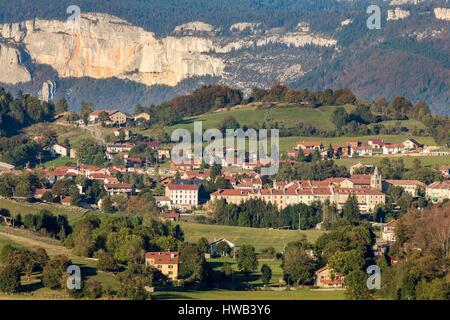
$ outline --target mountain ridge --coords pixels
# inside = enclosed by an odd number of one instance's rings
[[[138,88],[139,103],[157,103],[161,101],[160,89],[166,92],[165,99],[192,90],[207,81],[235,86],[247,93],[255,86],[268,88],[278,81],[295,88],[306,87],[319,90],[327,87],[335,89],[348,87],[361,96],[371,101],[385,95],[389,100],[395,95],[406,95],[412,100],[424,100],[437,113],[448,114],[450,101],[450,68],[449,23],[446,9],[436,6],[445,5],[447,1],[433,1],[429,3],[407,1],[383,3],[383,32],[369,32],[365,26],[367,15],[363,9],[368,1],[347,2],[319,1],[315,7],[308,0],[293,8],[293,12],[302,6],[311,10],[308,20],[304,12],[294,25],[292,18],[281,19],[280,27],[273,27],[273,21],[234,21],[227,25],[225,19],[215,26],[200,12],[189,21],[173,26],[176,17],[166,23],[172,26],[170,32],[150,32],[147,28],[108,14],[92,13],[90,17],[106,17],[112,21],[102,26],[92,26],[82,18],[82,25],[89,29],[102,28],[109,31],[117,28],[132,39],[137,39],[130,49],[127,43],[118,49],[121,39],[111,36],[105,46],[101,47],[108,38],[102,35],[90,42],[73,35],[63,35],[64,21],[55,22],[57,34],[34,35],[34,43],[17,32],[13,38],[6,33],[15,28],[20,31],[21,24],[4,24],[1,29],[4,40],[12,38],[24,48],[16,48],[18,56],[29,54],[29,76],[24,74],[16,86],[9,76],[9,90],[29,90],[33,93],[40,89],[40,82],[53,81],[56,86],[55,98],[69,95],[69,103],[78,104],[82,95],[82,83],[100,82],[105,95],[114,95],[109,79],[119,78],[125,92],[129,88]],[[76,46],[67,45],[77,41],[83,50],[77,55],[70,56]],[[119,108],[131,108],[136,101],[119,102]],[[114,103],[113,99],[94,98],[96,104]],[[274,0],[275,18],[283,6]],[[59,52],[60,57],[39,53],[46,50]],[[331,14],[328,20],[316,21],[319,14]],[[256,10],[255,16],[267,9],[268,3],[263,3],[260,11]],[[0,64],[10,61],[0,56]],[[64,39],[44,42],[46,38]],[[250,5],[251,1],[242,1],[243,6]],[[146,40],[154,43],[146,49]],[[154,89],[143,87],[130,82],[136,82]],[[127,31],[140,30],[135,34]],[[0,21],[8,20],[4,15]],[[136,13],[136,7],[129,10]],[[111,1],[117,5],[121,1]],[[198,0],[192,6],[202,2]]]

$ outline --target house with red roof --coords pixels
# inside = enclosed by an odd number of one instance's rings
[[[158,269],[161,273],[165,275],[172,280],[176,280],[178,277],[180,261],[180,252],[147,252],[145,255],[145,264],[154,268]]]
[[[381,236],[382,240],[388,242],[395,242],[397,238],[395,232],[398,222],[397,220],[391,220],[390,222],[386,224],[382,227]]]
[[[322,268],[321,268],[316,271],[315,272],[315,286],[319,288],[343,288],[344,286],[345,277],[342,275],[335,273],[330,267],[326,266]]]
[[[168,184],[166,187],[165,196],[169,198],[171,203],[172,208],[183,210],[191,210],[193,206],[198,206],[199,202],[199,186],[194,184]]]
[[[114,195],[124,194],[128,196],[134,195],[136,192],[135,186],[133,184],[121,183],[115,183],[111,184],[104,184],[104,187],[109,196]]]

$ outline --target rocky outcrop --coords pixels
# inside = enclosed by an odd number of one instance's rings
[[[450,21],[450,8],[435,8],[434,11],[434,13],[437,19],[442,20]]]
[[[23,23],[8,24],[0,26],[0,36],[23,44],[35,62],[52,66],[58,73],[60,77],[75,77],[108,78],[114,77],[133,80],[149,85],[163,84],[172,86],[189,77],[210,75],[217,76],[221,74],[224,67],[221,59],[206,55],[212,48],[212,42],[205,38],[187,37],[180,38],[174,37],[159,39],[152,33],[131,25],[125,21],[108,15],[98,14],[86,14],[81,17],[79,28],[69,28],[65,21],[47,20],[36,20]]]
[[[30,73],[27,69],[22,63],[21,55],[19,50],[13,46],[5,43],[0,43],[0,82],[11,84],[26,82],[30,81],[31,77]]]
[[[0,25],[0,37],[24,46],[34,62],[50,66],[55,69],[60,78],[71,78],[88,77],[96,79],[115,78],[135,81],[150,86],[158,84],[173,86],[188,78],[208,76],[213,77],[223,77],[226,69],[231,67],[228,56],[239,50],[245,50],[273,44],[282,44],[293,47],[302,47],[308,45],[324,46],[328,47],[337,45],[336,40],[313,34],[306,23],[300,23],[296,30],[286,33],[283,29],[260,30],[262,24],[235,24],[234,31],[251,27],[261,33],[235,37],[217,36],[217,30],[211,25],[201,22],[192,22],[176,27],[172,35],[162,38],[156,37],[154,33],[132,25],[125,21],[116,17],[103,14],[89,13],[82,15],[77,23],[54,20],[35,20],[18,23]],[[17,76],[9,82],[17,82]],[[30,79],[22,75],[19,79]],[[1,59],[3,64],[7,60]]]
[[[402,20],[410,16],[410,11],[401,9],[399,8],[394,8],[396,9],[388,10],[388,15],[387,20]]]

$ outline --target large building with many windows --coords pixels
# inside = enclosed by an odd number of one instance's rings
[[[189,210],[193,207],[199,205],[199,186],[191,184],[190,185],[186,184],[170,184],[166,186],[166,190],[165,195],[170,199],[171,207],[176,209],[185,210]]]

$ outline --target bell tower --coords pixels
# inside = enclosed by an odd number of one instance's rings
[[[370,184],[371,188],[376,189],[374,190],[382,191],[382,178],[377,166],[376,165],[373,174],[371,175],[371,179]]]

